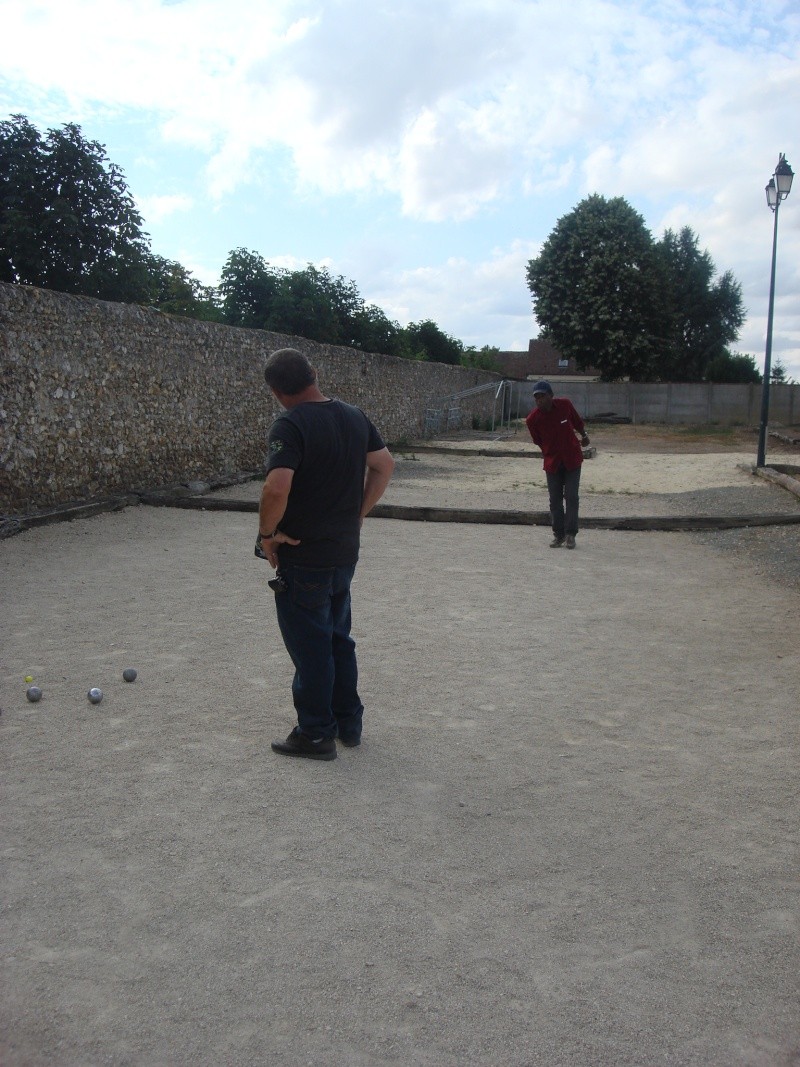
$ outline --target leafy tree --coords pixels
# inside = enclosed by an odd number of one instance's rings
[[[252,328],[271,329],[270,323],[281,279],[282,272],[270,266],[260,254],[241,247],[231,251],[222,270],[219,291],[222,297],[223,321],[230,325]]]
[[[14,115],[11,120],[0,123],[0,280],[11,283],[24,281],[37,275],[41,259],[40,234],[44,212],[43,189],[45,182],[41,140],[38,130],[22,115]]]
[[[773,384],[793,384],[792,380],[788,376],[785,366],[779,358],[771,363],[770,374],[770,382]]]
[[[364,309],[365,303],[354,281],[346,279],[342,276],[332,276],[327,268],[317,268],[309,264],[305,272],[321,301],[329,305],[336,321],[337,343],[352,346],[357,344],[357,324]]]
[[[364,304],[356,313],[353,319],[353,346],[363,351],[388,354],[403,357],[408,357],[408,338],[397,322],[390,320],[380,308],[374,305]]]
[[[407,357],[411,354],[408,335],[397,323],[390,320],[380,308],[365,303],[355,283],[310,264],[302,270],[288,271],[272,267],[257,253],[239,247],[230,253],[222,272],[220,288],[224,321],[233,325],[257,328],[305,337],[324,343],[344,345],[363,350]]]
[[[180,263],[155,255],[150,257],[150,276],[152,287],[151,304],[161,311],[207,321],[222,321],[223,314],[218,301],[217,291],[212,287],[203,285]]]
[[[603,380],[612,381],[627,377],[638,382],[651,376],[654,358],[653,337],[663,337],[665,324],[659,284],[659,264],[652,237],[640,215],[622,198],[607,199],[594,193],[558,221],[536,258],[528,263],[527,278],[537,319],[555,346],[567,357],[575,359],[579,367],[597,366]]]
[[[732,354],[726,350],[715,355],[705,366],[705,380],[710,382],[725,383],[758,383],[762,382],[762,376],[752,355],[740,354]]]
[[[149,242],[141,227],[142,222],[120,168],[107,160],[104,145],[84,139],[80,127],[72,123],[49,131],[44,139],[24,115],[15,115],[0,124],[0,280],[115,300],[147,301],[151,292],[148,270]]]
[[[325,343],[336,344],[343,343],[340,314],[328,271],[310,266],[304,270],[284,273],[279,282],[268,322],[267,328],[282,333],[299,336]]]
[[[271,321],[270,329],[297,334],[326,343],[343,345],[369,351],[400,355],[404,354],[405,343],[400,326],[388,318],[380,308],[365,303],[355,283],[340,276],[334,276],[325,268],[318,268],[310,264],[304,270],[286,273],[281,280]]]
[[[499,371],[497,359],[501,350],[497,347],[485,345],[479,351],[472,347],[466,348],[462,355],[461,360],[462,365],[491,371]]]
[[[668,229],[657,246],[664,277],[663,297],[668,318],[665,341],[657,348],[656,371],[661,380],[680,381],[700,381],[707,379],[708,365],[728,354],[728,345],[736,340],[744,318],[741,289],[731,273],[727,272],[714,282],[715,267],[709,252],[698,249],[698,238],[688,226],[676,233]],[[726,366],[724,359],[717,366]]]
[[[409,349],[413,358],[434,362],[458,365],[465,350],[463,343],[444,332],[431,320],[424,320],[418,323],[410,323],[405,329],[409,342]]]

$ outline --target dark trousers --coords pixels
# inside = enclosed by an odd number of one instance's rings
[[[314,740],[339,736],[355,741],[361,734],[363,709],[357,690],[358,675],[354,639],[350,636],[351,620],[350,585],[356,568],[352,566],[323,569],[281,565],[280,572],[287,585],[286,591],[275,593],[276,611],[282,638],[295,668],[292,693],[301,732]]]
[[[556,472],[546,474],[549,496],[549,501],[553,532],[556,537],[563,539],[565,535],[577,535],[578,529],[579,489],[581,466],[569,472],[563,466]]]

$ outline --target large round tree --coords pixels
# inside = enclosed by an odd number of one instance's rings
[[[660,348],[658,369],[663,380],[697,382],[705,380],[752,381],[752,370],[731,354],[729,346],[737,340],[744,318],[741,287],[729,270],[717,279],[715,266],[709,252],[699,249],[697,237],[689,227],[684,227],[677,233],[668,229],[657,246],[665,282],[663,297],[664,308],[669,320],[668,333],[671,343]],[[733,377],[719,378],[727,370]]]
[[[49,130],[44,138],[22,114],[0,123],[0,280],[114,300],[134,302],[149,300],[153,286],[149,274],[149,242],[141,227],[142,221],[119,167],[108,161],[103,145],[85,139],[79,126],[72,124]]]
[[[543,333],[564,356],[574,358],[580,368],[595,366],[604,380],[647,380],[651,375],[660,339],[665,338],[666,322],[659,295],[660,264],[651,235],[642,218],[623,198],[607,199],[594,193],[558,221],[536,258],[528,263],[527,278],[533,299],[534,311]]]

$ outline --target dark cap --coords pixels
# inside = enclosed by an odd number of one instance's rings
[[[533,389],[533,395],[542,394],[548,394],[553,395],[553,390],[549,382],[542,380],[536,383]]]

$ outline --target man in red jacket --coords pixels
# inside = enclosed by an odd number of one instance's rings
[[[578,531],[579,485],[583,455],[582,448],[588,446],[589,438],[585,431],[583,421],[569,399],[554,397],[551,385],[546,381],[538,381],[534,387],[533,395],[536,407],[526,417],[526,423],[534,443],[540,447],[544,460],[543,466],[547,480],[554,538],[549,546],[575,549],[575,538]]]

